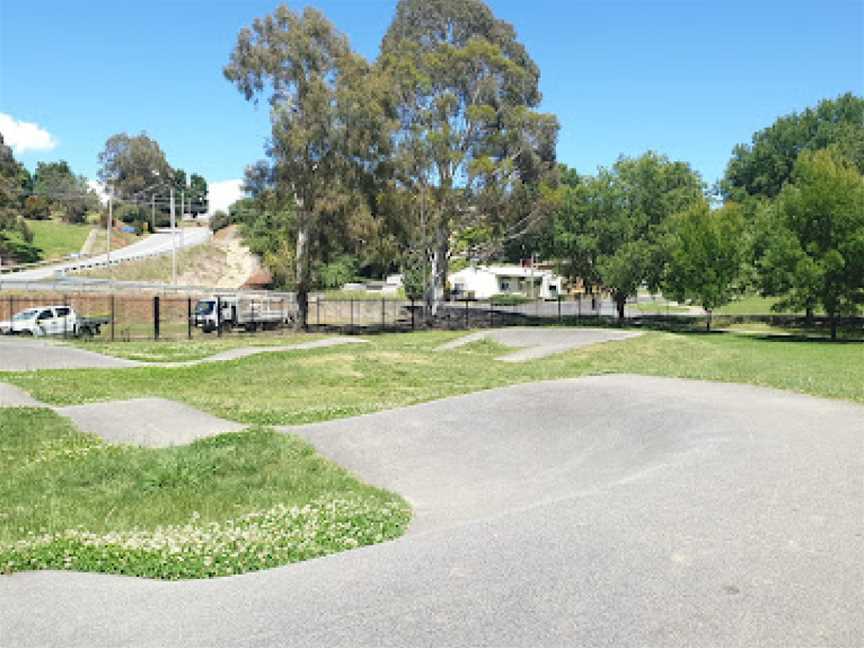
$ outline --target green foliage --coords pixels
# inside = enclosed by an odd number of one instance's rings
[[[162,196],[167,196],[169,188],[174,179],[174,173],[167,161],[163,152],[157,142],[143,132],[136,136],[130,136],[125,133],[115,134],[108,139],[103,150],[98,157],[100,168],[97,176],[119,197],[130,198],[143,191],[161,191]]]
[[[347,472],[320,457],[301,439],[262,428],[222,435],[175,448],[153,449],[109,445],[98,438],[75,431],[67,420],[46,409],[0,409],[0,455],[6,467],[0,476],[0,498],[4,503],[4,514],[0,519],[0,563],[5,570],[58,569],[105,572],[168,579],[215,577],[268,568],[394,538],[403,533],[411,516],[408,506],[398,497],[360,483]]]
[[[754,134],[750,145],[739,144],[735,148],[721,185],[721,191],[727,199],[743,200],[747,196],[776,197],[790,177],[800,152],[831,148],[848,160],[860,173],[864,173],[864,98],[847,93],[834,99],[823,100],[814,108],[780,117],[769,127]]]
[[[430,276],[429,271],[429,264],[424,250],[415,250],[407,255],[401,270],[402,274],[403,288],[408,299],[417,301],[422,300],[427,293]]]
[[[535,208],[543,203],[527,199],[553,167],[558,124],[554,116],[535,111],[540,102],[539,70],[519,41],[511,25],[497,19],[485,3],[479,0],[401,0],[383,42],[377,67],[392,89],[392,104],[400,126],[395,135],[394,177],[398,187],[415,198],[409,212],[416,220],[416,240],[429,260],[426,299],[433,312],[446,287],[451,234],[472,227],[485,244],[511,237],[528,227],[536,218]]]
[[[491,297],[490,302],[495,305],[507,306],[508,305],[518,305],[534,301],[527,297],[517,294],[496,294]]]
[[[316,264],[313,275],[317,286],[324,289],[339,289],[346,283],[353,281],[357,274],[359,263],[357,258],[347,254],[343,254],[328,262]]]
[[[29,172],[15,159],[11,148],[5,144],[1,133],[0,136],[0,257],[4,257],[7,264],[11,255],[17,261],[33,261],[38,259],[38,251],[31,245],[32,234],[21,215],[26,193],[30,186],[31,180]]]
[[[75,175],[66,161],[48,163],[42,162],[37,163],[36,171],[33,177],[33,188],[35,196],[41,201],[39,206],[56,207],[62,210],[64,221],[71,223],[83,223],[87,213],[99,209],[100,205],[98,197],[89,187],[85,177]],[[46,213],[41,208],[38,212]]]
[[[660,285],[665,259],[662,237],[666,221],[671,215],[703,201],[700,177],[686,163],[673,161],[652,151],[637,158],[620,158],[610,170],[601,169],[596,176],[573,178],[563,186],[558,208],[552,220],[552,232],[546,252],[562,261],[562,271],[574,279],[580,279],[588,290],[601,285],[612,292],[622,317],[625,300],[644,283],[654,290]]]
[[[864,179],[852,164],[835,152],[828,150],[803,151],[795,165],[790,183],[785,186],[774,205],[763,212],[760,231],[764,244],[764,253],[759,261],[758,268],[764,293],[784,297],[777,305],[778,309],[786,308],[811,310],[820,304],[830,317],[858,312],[864,300]]]
[[[226,212],[221,210],[218,210],[211,216],[209,224],[211,231],[216,232],[230,225],[234,222],[234,218]]]
[[[209,200],[208,195],[209,191],[208,184],[204,177],[195,173],[191,173],[187,196],[188,211],[195,216],[207,212],[209,208]]]
[[[740,209],[733,202],[712,213],[706,201],[670,218],[667,245],[668,263],[663,287],[664,293],[679,302],[690,300],[702,306],[709,314],[707,325],[710,329],[710,313],[715,309],[729,302],[735,293],[742,263],[740,236],[743,229],[743,220]]]
[[[351,51],[347,38],[336,30],[320,12],[310,7],[299,14],[282,5],[270,15],[255,21],[251,28],[242,29],[224,74],[249,99],[265,96],[271,105],[272,144],[267,151],[273,165],[259,164],[247,178],[251,194],[261,202],[259,213],[268,215],[291,214],[291,230],[273,230],[280,259],[265,259],[273,274],[291,282],[297,293],[299,327],[306,323],[313,254],[319,253],[330,229],[340,230],[355,219],[366,219],[369,209],[364,190],[386,144],[383,105],[376,81],[370,77],[368,63]],[[293,248],[293,273],[285,267],[289,246]]]

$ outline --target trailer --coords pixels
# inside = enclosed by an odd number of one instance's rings
[[[295,306],[292,300],[281,297],[229,293],[212,295],[197,301],[193,313],[193,324],[206,333],[242,329],[248,332],[259,330],[280,328],[293,322],[295,314]]]

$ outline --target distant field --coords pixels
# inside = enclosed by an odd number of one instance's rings
[[[28,220],[27,224],[34,235],[33,243],[40,250],[41,256],[44,260],[61,258],[73,253],[79,253],[88,236],[92,226],[87,224],[69,224],[58,221],[50,220],[38,221]]]

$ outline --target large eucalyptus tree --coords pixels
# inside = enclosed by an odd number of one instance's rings
[[[370,76],[367,62],[351,50],[347,38],[335,29],[322,13],[310,7],[297,13],[281,5],[271,15],[254,20],[251,27],[242,29],[224,74],[250,100],[266,97],[271,107],[272,136],[267,151],[271,163],[275,200],[279,207],[293,214],[291,236],[294,240],[294,280],[299,310],[298,327],[306,327],[310,281],[310,258],[317,230],[329,220],[342,218],[366,207],[356,193],[361,178],[380,158],[386,127],[383,103],[372,96],[378,86]]]
[[[525,219],[512,216],[510,199],[522,193],[522,184],[536,181],[553,167],[558,124],[554,116],[535,111],[540,102],[539,69],[519,42],[512,26],[498,19],[481,0],[400,0],[394,19],[383,40],[378,70],[391,86],[399,125],[394,141],[394,175],[398,188],[414,196],[419,214],[421,240],[415,243],[427,251],[429,274],[425,295],[431,317],[444,297],[452,236],[467,226],[483,225],[491,232],[501,234],[502,226],[520,227]]]

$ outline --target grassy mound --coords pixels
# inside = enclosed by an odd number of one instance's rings
[[[304,441],[260,427],[204,439],[187,446],[157,449],[110,445],[74,429],[69,422],[47,409],[12,408],[0,410],[0,459],[5,467],[0,476],[0,572],[36,569],[72,569],[168,579],[197,578],[235,574],[272,567],[395,538],[404,532],[410,519],[410,509],[400,497],[363,484],[319,455]]]

